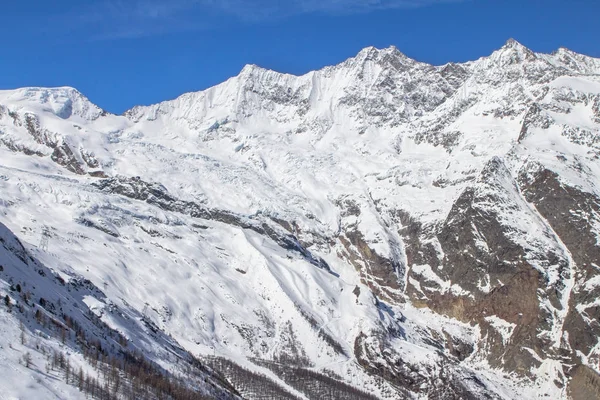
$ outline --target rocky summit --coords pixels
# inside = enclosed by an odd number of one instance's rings
[[[5,388],[27,387],[35,398],[81,398],[83,391],[96,398],[343,399],[600,399],[600,61],[562,48],[551,54],[536,53],[512,39],[491,55],[471,62],[434,66],[411,59],[396,48],[367,48],[345,62],[297,77],[249,65],[223,84],[155,105],[135,107],[119,116],[103,111],[74,88],[27,88],[0,92],[0,346],[0,374],[20,374]]]

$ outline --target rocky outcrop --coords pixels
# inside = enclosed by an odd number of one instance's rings
[[[362,333],[355,339],[354,350],[358,363],[370,373],[392,383],[405,398],[409,398],[411,393],[419,393],[423,398],[432,399],[468,400],[491,399],[501,399],[480,380],[475,376],[455,368],[455,363],[440,352],[433,359],[429,359],[426,363],[407,360],[399,354],[394,352],[384,333],[380,332],[371,332],[368,334]]]
[[[137,177],[133,178],[118,177],[100,180],[92,185],[105,192],[122,195],[136,200],[143,201],[156,206],[164,210],[186,214],[198,219],[212,220],[252,230],[271,239],[285,249],[297,252],[309,262],[334,274],[326,262],[304,247],[296,237],[283,229],[277,222],[259,215],[255,216],[244,216],[225,210],[210,208],[197,203],[178,199],[169,194],[166,188],[162,184],[146,182]]]
[[[476,185],[468,187],[457,199],[444,223],[427,237],[417,223],[412,223],[402,232],[406,238],[409,269],[409,294],[414,302],[455,318],[480,325],[488,358],[491,364],[524,374],[539,365],[537,353],[551,354],[554,344],[542,333],[556,328],[563,321],[554,321],[551,311],[541,304],[550,304],[561,312],[565,288],[564,280],[571,279],[567,255],[558,251],[560,247],[551,231],[520,196],[518,185],[501,159],[492,159],[484,169]],[[521,224],[539,224],[542,238],[530,237],[529,226]],[[549,277],[555,273],[561,276],[559,280]],[[432,243],[440,245],[438,251]]]
[[[525,116],[523,120],[521,130],[518,138],[518,142],[521,143],[529,134],[531,129],[536,127],[543,129],[548,129],[552,125],[553,121],[543,110],[538,103],[533,103],[530,107]]]
[[[597,372],[586,366],[580,365],[573,369],[570,375],[571,379],[569,382],[568,389],[569,395],[572,400],[581,400],[600,399],[600,376]]]
[[[600,307],[594,302],[600,295],[600,287],[594,283],[599,279],[600,251],[597,228],[600,216],[600,199],[595,195],[564,183],[556,173],[539,165],[531,165],[523,168],[520,178],[525,196],[548,222],[564,244],[572,257],[574,279],[573,288],[569,300],[569,311],[564,324],[564,329],[568,334],[570,349],[574,352],[580,352],[597,361],[599,356],[593,350],[597,346],[600,333]],[[573,352],[573,359],[579,359]]]
[[[29,142],[21,140],[17,141],[9,137],[0,137],[0,142],[14,152],[21,152],[27,155],[36,155],[40,157],[50,156],[51,160],[73,173],[80,175],[84,175],[88,173],[93,176],[102,177],[106,176],[100,168],[100,163],[93,153],[85,150],[79,145],[75,145],[70,143],[68,138],[63,137],[60,133],[54,132],[42,126],[39,118],[36,114],[28,112],[9,111],[7,113],[11,118],[13,126],[24,130],[34,142]]]
[[[369,287],[376,296],[388,301],[395,303],[403,301],[401,280],[399,278],[399,272],[402,268],[398,261],[393,259],[387,258],[380,255],[373,249],[368,244],[359,230],[354,229],[345,232],[344,235],[339,237],[339,240],[345,250],[343,256],[350,261],[361,275],[361,279],[364,284]]]

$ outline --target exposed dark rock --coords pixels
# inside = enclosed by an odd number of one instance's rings
[[[120,235],[116,232],[107,227],[95,222],[85,218],[80,218],[77,222],[85,226],[93,228],[101,231],[113,237],[118,238]]]
[[[86,174],[83,167],[68,144],[63,142],[61,145],[54,148],[54,151],[51,156],[51,159],[58,164],[62,165],[70,171],[80,175]]]
[[[596,123],[600,123],[600,95],[596,95],[593,100],[592,109],[594,117],[593,120]]]
[[[469,75],[469,71],[463,66],[459,64],[453,63],[448,63],[441,69],[441,74],[446,80],[453,88],[458,89],[462,85]]]
[[[400,355],[395,353],[392,346],[387,343],[385,335],[377,332],[372,332],[367,335],[362,332],[355,340],[354,349],[357,362],[367,371],[373,375],[378,376],[391,383],[406,398],[411,398],[410,392],[423,395],[432,400],[444,399],[459,400],[500,399],[500,397],[491,390],[482,382],[474,376],[458,370],[453,362],[446,358],[443,354],[439,353],[439,359],[435,362],[435,366],[412,363],[403,359]]]
[[[529,135],[530,129],[534,127],[539,128],[546,129],[550,127],[553,122],[552,118],[545,113],[538,103],[533,103],[529,108],[523,120],[521,130],[518,139],[519,144]]]
[[[600,375],[596,372],[587,366],[579,365],[572,370],[569,374],[571,378],[568,385],[568,394],[572,400],[585,400],[600,399]]]
[[[39,117],[31,113],[25,113],[22,115],[12,111],[8,114],[12,116],[15,126],[23,126],[36,142],[52,150],[51,159],[71,172],[81,175],[85,174],[87,167],[94,169],[99,168],[100,164],[93,154],[88,152],[83,149],[76,150],[56,133],[50,131],[42,127],[40,123]],[[1,138],[0,142],[13,151],[17,152],[21,152],[27,155],[35,155],[43,157],[47,156],[47,153],[37,149],[33,149],[21,143],[16,143],[10,138]],[[98,177],[106,175],[102,171],[94,171],[89,175]],[[77,158],[79,154],[81,159]]]
[[[396,260],[380,256],[365,240],[361,232],[357,230],[347,230],[339,239],[346,251],[346,257],[361,274],[361,279],[376,296],[395,302],[402,302],[402,286],[399,277],[399,272],[402,267]]]
[[[600,287],[584,284],[600,274],[597,267],[600,263],[600,248],[594,228],[600,214],[600,199],[594,195],[563,183],[557,174],[539,165],[535,165],[523,169],[520,179],[524,196],[534,205],[538,211],[548,222],[572,255],[574,263],[574,274],[577,278],[569,302],[569,312],[563,328],[568,332],[569,342],[572,349],[588,354],[593,347],[597,345],[600,334],[600,308],[596,306],[587,306],[600,296]]]
[[[156,183],[149,183],[137,178],[116,177],[101,180],[92,184],[104,192],[119,194],[137,200],[143,201],[168,211],[178,212],[196,218],[216,221],[252,230],[273,240],[285,249],[297,252],[314,265],[335,274],[323,259],[311,253],[308,249],[304,248],[297,238],[292,234],[282,229],[280,225],[260,216],[243,216],[226,210],[212,209],[194,202],[177,199],[168,193],[165,187]]]
[[[42,152],[31,149],[19,143],[15,143],[14,141],[9,138],[0,138],[0,143],[10,150],[14,152],[19,152],[23,153],[27,155],[34,155],[42,157],[46,155]]]
[[[518,232],[514,232],[512,227],[503,224],[500,212],[533,215],[527,205],[519,200],[519,188],[501,160],[494,159],[484,168],[476,185],[467,188],[455,202],[445,222],[432,233],[423,232],[423,227],[400,211],[397,215],[403,226],[400,232],[405,239],[406,253],[409,265],[409,282],[419,282],[418,286],[409,283],[407,292],[415,304],[427,307],[463,321],[480,324],[489,355],[490,364],[527,375],[532,367],[537,365],[536,358],[526,348],[545,354],[549,353],[551,344],[541,336],[540,332],[550,330],[551,317],[540,303],[541,299],[548,299],[557,309],[561,307],[556,293],[565,289],[560,281],[554,286],[550,286],[545,276],[538,271],[539,265],[551,266],[558,265],[559,274],[569,278],[568,263],[564,255],[551,250],[537,255],[514,239]],[[507,343],[486,317],[499,318],[515,326]],[[428,268],[448,285],[459,284],[454,290],[442,286],[426,274],[420,274],[420,265]],[[432,243],[438,240],[441,252],[436,251]]]

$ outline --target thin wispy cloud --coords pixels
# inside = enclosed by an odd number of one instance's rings
[[[305,14],[337,15],[365,13],[388,9],[406,9],[432,6],[444,3],[460,2],[465,0],[285,0],[129,0],[94,0],[87,2],[82,2],[80,8],[67,10],[58,17],[63,21],[62,28],[78,38],[82,36],[92,40],[107,40],[123,38],[135,38],[181,32],[209,29],[214,27],[211,17],[217,16],[233,18],[245,23],[257,23],[284,19],[291,16]]]
[[[176,0],[170,1],[148,0],[109,0],[98,2],[93,1],[77,9],[71,10],[61,16],[66,26],[74,33],[80,32],[92,40],[106,40],[126,38],[135,38],[187,31],[204,29],[208,26],[202,19],[198,19],[196,14],[201,6],[197,0]]]
[[[406,9],[424,7],[438,4],[459,2],[463,0],[289,0],[284,2],[275,0],[201,0],[202,5],[213,7],[234,15],[244,20],[260,20],[274,18],[280,18],[294,15],[315,13],[340,15],[347,14],[365,13],[388,9]]]

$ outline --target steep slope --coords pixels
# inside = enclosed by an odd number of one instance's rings
[[[433,66],[410,59],[393,47],[381,50],[369,47],[343,63],[298,77],[247,65],[239,75],[215,87],[155,105],[135,107],[119,117],[105,113],[72,88],[0,91],[0,221],[13,230],[45,266],[89,279],[107,298],[94,309],[105,310],[108,305],[138,313],[138,319],[185,351],[198,356],[222,373],[244,397],[260,398],[262,384],[282,398],[315,398],[331,389],[344,398],[503,398],[582,397],[598,391],[598,336],[597,272],[600,261],[599,135],[600,127],[600,61],[565,49],[549,55],[536,53],[511,40],[491,55],[469,63]],[[111,328],[124,333],[124,324],[103,311],[100,318]],[[580,391],[568,382],[588,382],[588,391]],[[130,339],[148,343],[143,333],[135,331]]]
[[[239,399],[232,387],[216,374],[202,365],[164,333],[152,330],[152,325],[131,308],[120,308],[108,300],[101,291],[88,280],[72,274],[56,273],[39,262],[4,225],[0,225],[0,287],[4,306],[0,311],[3,323],[0,338],[4,351],[0,366],[3,378],[3,395],[42,398],[81,398],[85,394],[107,398],[130,396],[146,397],[170,395],[174,398],[188,398],[191,393],[197,398]],[[154,374],[158,374],[163,379],[148,380]],[[179,377],[186,370],[186,383]],[[110,321],[110,326],[103,321]]]

